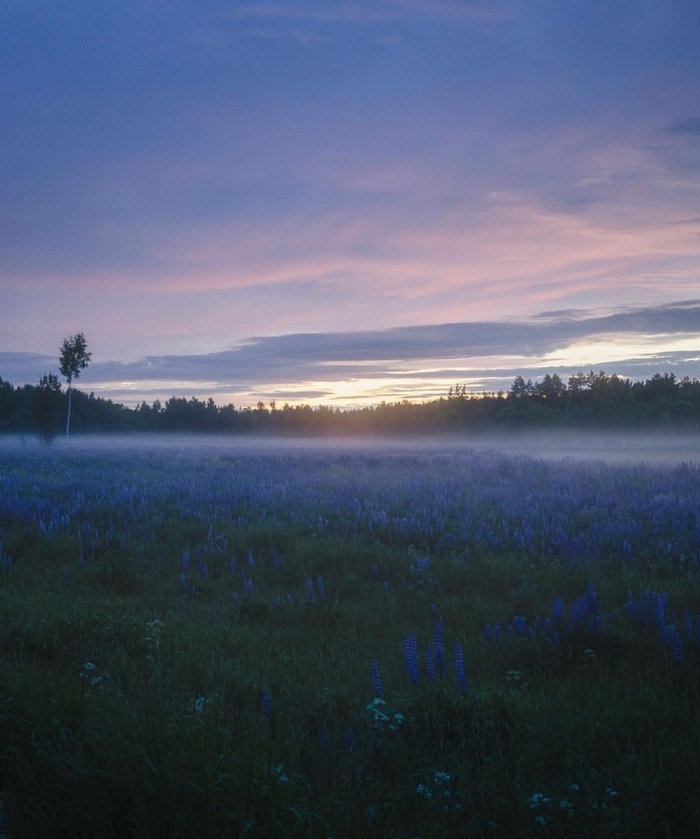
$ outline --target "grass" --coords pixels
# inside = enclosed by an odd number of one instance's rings
[[[0,464],[0,653],[3,690],[0,702],[0,834],[9,837],[499,837],[692,837],[700,823],[700,653],[692,637],[682,634],[682,662],[668,640],[669,627],[683,628],[686,609],[694,626],[700,609],[697,564],[700,535],[699,473],[693,466],[680,469],[551,463],[487,455],[304,452],[300,453],[83,453],[66,450],[58,454],[2,453]],[[666,593],[664,616],[636,622],[624,611],[629,589],[639,601],[645,591]],[[409,678],[402,639],[415,634],[419,658],[419,680]],[[454,645],[462,646],[468,689],[464,692],[455,673]],[[376,660],[383,694],[378,698],[369,668]],[[556,620],[555,599],[564,600],[564,616]],[[484,633],[498,623],[502,639]],[[443,626],[441,669],[437,624]],[[577,618],[577,598],[588,610]]]

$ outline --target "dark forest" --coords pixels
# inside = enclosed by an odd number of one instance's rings
[[[485,431],[494,429],[599,427],[618,430],[655,429],[700,430],[700,380],[692,378],[677,379],[673,373],[657,373],[645,381],[632,381],[614,374],[593,371],[570,376],[567,384],[555,374],[534,382],[517,375],[508,392],[474,393],[457,383],[442,398],[423,402],[383,402],[375,406],[345,410],[324,406],[259,404],[254,408],[236,408],[233,404],[217,405],[214,401],[172,396],[163,405],[159,400],[133,408],[78,390],[73,391],[73,431],[77,433],[153,432],[240,433],[312,435],[396,434],[405,435]],[[46,376],[36,385],[14,386],[0,377],[0,433],[36,434],[48,442],[61,431],[67,408],[67,395],[56,376]]]

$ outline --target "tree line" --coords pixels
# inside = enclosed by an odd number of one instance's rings
[[[313,435],[416,434],[522,428],[599,427],[630,430],[658,428],[700,431],[700,379],[678,378],[672,373],[657,373],[645,381],[634,381],[614,375],[594,371],[572,375],[566,384],[556,373],[534,382],[518,375],[507,392],[472,393],[462,384],[453,385],[444,397],[422,402],[403,401],[345,410],[334,408],[259,402],[255,408],[220,405],[211,400],[173,396],[164,403],[157,400],[133,408],[75,389],[72,375],[66,392],[57,376],[48,373],[35,385],[14,386],[0,377],[0,433],[36,434],[48,443],[60,432],[69,415],[72,430],[79,433],[149,432],[258,433]]]

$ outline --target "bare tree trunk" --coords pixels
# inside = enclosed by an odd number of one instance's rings
[[[68,408],[66,430],[66,438],[68,441],[69,435],[71,414],[72,390],[72,384],[69,379],[68,394]]]

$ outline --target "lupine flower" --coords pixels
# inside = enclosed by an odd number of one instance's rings
[[[355,741],[355,729],[351,726],[346,729],[345,736],[346,743],[349,751],[351,751],[354,749]]]
[[[409,677],[414,684],[418,684],[419,678],[418,643],[416,633],[409,636],[404,636],[402,643],[406,667]]]
[[[587,586],[586,596],[588,604],[589,615],[595,615],[598,611],[599,607],[598,602],[598,597],[596,589],[593,583],[589,582]]]
[[[378,661],[372,660],[370,664],[371,678],[375,697],[382,699],[384,694],[383,687],[380,677]]]
[[[435,661],[437,673],[441,676],[444,672],[445,666],[443,642],[444,621],[441,617],[435,628],[434,639]]]
[[[319,597],[321,600],[325,600],[325,587],[324,580],[323,576],[319,575],[317,579],[317,583],[318,587]]]
[[[309,602],[313,602],[314,598],[313,582],[311,577],[307,577],[306,582],[307,598]]]
[[[265,688],[262,693],[261,708],[264,721],[269,724],[271,721],[273,709],[271,695],[269,690]]]
[[[432,647],[428,646],[426,649],[425,657],[426,659],[426,666],[428,677],[430,681],[434,681],[436,677],[436,673],[434,653]]]
[[[461,691],[465,695],[468,691],[468,684],[464,669],[463,654],[462,644],[455,644],[455,671],[458,684]]]
[[[684,622],[684,632],[687,640],[692,640],[693,636],[693,622],[692,617],[689,611],[685,610],[683,618]]]
[[[429,557],[424,557],[422,558],[417,558],[416,563],[416,569],[419,574],[423,574],[429,571],[430,560]]]

